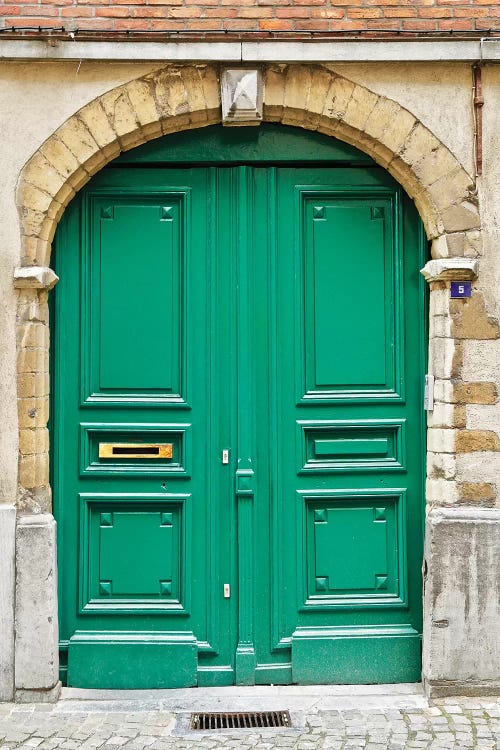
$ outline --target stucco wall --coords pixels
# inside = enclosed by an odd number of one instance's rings
[[[484,175],[476,180],[484,234],[479,276],[472,299],[450,302],[448,286],[442,281],[432,284],[431,307],[431,369],[439,379],[438,405],[430,417],[427,505],[499,506],[500,485],[500,409],[497,396],[500,386],[499,294],[500,171],[498,121],[500,106],[500,69],[486,66],[483,72],[484,90]],[[108,91],[155,70],[160,65],[92,63],[5,63],[0,64],[0,128],[3,136],[2,177],[0,184],[0,375],[0,501],[2,509],[18,500],[17,468],[18,464],[16,313],[18,295],[13,286],[14,269],[22,262],[16,187],[24,165],[54,131],[83,106]],[[415,152],[410,165],[414,175],[425,174],[428,182],[415,183],[417,200],[433,182],[434,156],[451,159],[448,148],[466,172],[457,167],[465,192],[474,179],[471,68],[464,64],[373,64],[368,65],[338,64],[329,68],[378,95],[390,98],[411,112],[419,122],[417,144],[407,146]],[[427,679],[448,681],[458,679],[453,663],[457,640],[463,637],[460,619],[454,618],[452,602],[446,604],[451,628],[441,643],[442,631],[433,629],[431,621],[440,592],[450,587],[446,575],[434,578],[450,564],[450,549],[461,555],[452,538],[446,550],[441,544],[431,545],[428,560],[430,600],[426,604]],[[303,69],[294,71],[288,78],[278,66],[273,72],[276,100],[267,109],[284,110],[280,76],[287,79],[290,101],[287,117],[301,123]],[[32,595],[17,598],[18,635],[16,647],[22,658],[22,633],[26,652],[32,649],[31,633],[38,614],[23,605],[37,606]],[[52,630],[54,644],[42,655],[44,680],[18,683],[19,690],[48,689],[54,678],[56,635]],[[489,644],[477,645],[475,682],[479,683],[492,671]],[[358,116],[365,123],[377,98],[362,91]],[[22,533],[18,535],[18,580],[27,560],[33,563],[33,544],[24,555]],[[7,647],[0,642],[0,681],[13,649],[12,637]],[[21,525],[43,529],[52,523],[51,516],[38,516],[36,523],[25,517]],[[41,513],[51,507],[36,507],[36,496],[32,496],[29,506],[19,505],[20,512]],[[495,595],[496,577],[490,576],[488,587],[480,589],[485,602]],[[483,536],[494,552],[499,525]],[[459,245],[465,236],[453,225],[450,241]],[[468,507],[458,513],[456,524],[469,523]],[[13,610],[13,587],[8,586],[4,594]],[[45,292],[41,292],[34,315],[45,305]],[[432,520],[431,512],[428,527],[432,530],[442,519]],[[466,245],[466,255],[475,256],[473,244]],[[383,161],[390,149],[380,149],[380,157]],[[461,650],[470,648],[470,643],[461,641]],[[407,169],[402,149],[401,170]],[[38,295],[26,295],[27,305]],[[417,150],[426,144],[430,152]],[[47,558],[55,570],[55,558]],[[54,617],[55,598],[49,616]],[[482,514],[476,523],[485,523]],[[40,545],[41,555],[48,545]]]

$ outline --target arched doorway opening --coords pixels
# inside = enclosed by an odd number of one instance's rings
[[[56,292],[53,350],[53,480],[55,513],[59,523],[61,648],[69,685],[92,687],[167,687],[223,684],[414,681],[420,677],[421,579],[425,431],[420,404],[425,358],[424,235],[414,204],[391,176],[362,152],[333,138],[280,125],[226,130],[216,126],[170,135],[125,153],[94,177],[65,210],[56,238],[55,269],[61,280]]]

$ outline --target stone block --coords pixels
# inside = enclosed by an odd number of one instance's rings
[[[423,672],[424,685],[429,696],[492,694],[500,694],[500,639],[497,634],[500,620],[500,600],[498,596],[498,572],[500,568],[500,510],[459,507],[434,509],[427,515],[426,532],[424,605]]]
[[[456,383],[453,388],[453,395],[455,403],[492,405],[496,403],[498,396],[497,389],[495,383],[489,382],[472,382],[470,383]]]
[[[271,120],[280,120],[283,112],[284,85],[286,73],[282,68],[272,68],[266,69],[264,89],[264,114],[266,119]]]
[[[427,452],[427,476],[431,479],[444,479],[451,480],[455,478],[456,474],[456,459],[455,454]]]
[[[188,98],[186,90],[181,76],[180,71],[161,71],[153,76],[155,101],[161,119],[182,114],[187,114],[189,111]]]
[[[427,156],[433,151],[437,151],[440,146],[438,139],[422,124],[418,123],[412,130],[404,143],[404,147],[401,152],[401,158],[406,164],[413,165],[420,162],[423,158]]]
[[[435,403],[433,411],[428,413],[428,417],[427,421],[428,427],[442,427],[449,428],[455,426],[455,407],[453,404],[441,403]]]
[[[323,115],[336,120],[342,118],[346,111],[356,85],[351,81],[342,77],[338,77],[333,79],[329,92],[324,104]]]
[[[79,163],[75,156],[63,142],[56,137],[52,137],[45,142],[41,147],[41,151],[46,158],[55,168],[58,172],[66,178],[79,168]]]
[[[459,495],[460,502],[467,503],[471,503],[483,505],[491,505],[495,502],[496,496],[496,489],[493,484],[484,482],[463,482],[458,485]]]
[[[455,299],[450,301],[450,312],[453,318],[452,333],[455,338],[468,339],[496,339],[500,337],[500,328],[497,320],[487,314],[483,297],[479,291],[475,290],[471,297],[461,300]]]
[[[459,166],[456,159],[448,149],[441,144],[437,149],[433,150],[413,165],[414,171],[421,183],[426,186],[430,186],[438,180],[454,171]]]
[[[27,182],[38,187],[53,196],[56,195],[63,185],[65,179],[61,173],[45,158],[41,152],[37,152],[30,160],[23,171],[23,179]]]
[[[201,75],[201,71],[195,67],[186,67],[181,70],[181,75],[188,98],[188,105],[190,113],[190,118],[192,122],[203,123],[208,119]]]
[[[429,505],[452,505],[458,501],[458,491],[457,486],[454,480],[441,477],[439,478],[427,478],[426,483],[426,500]]]
[[[331,85],[332,79],[331,72],[321,68],[316,68],[313,73],[307,104],[307,111],[313,115],[320,115],[323,113],[324,103]]]
[[[442,218],[444,229],[449,232],[458,232],[480,228],[480,218],[476,206],[468,201],[463,201],[462,203],[450,207],[443,212]]]
[[[427,430],[427,440],[428,450],[438,453],[455,453],[455,438],[456,430],[452,429],[444,429],[432,427]]]
[[[65,122],[56,132],[57,137],[63,142],[80,163],[82,163],[92,156],[100,148],[83,122],[76,117],[72,117]]]
[[[435,379],[434,384],[434,397],[435,403],[439,402],[448,403],[453,403],[453,384],[448,380]]]
[[[15,535],[16,509],[12,506],[0,504],[0,634],[0,701],[11,701],[14,693],[14,612],[15,590]]]
[[[34,211],[41,213],[44,213],[48,211],[53,201],[52,196],[29,183],[23,182],[23,183],[18,192],[18,198],[19,204]]]
[[[363,131],[368,118],[372,112],[379,99],[379,96],[371,92],[364,87],[360,86],[355,86],[343,117],[344,122],[353,128]]]
[[[396,115],[392,121],[390,126],[381,134],[380,139],[381,143],[391,150],[395,154],[399,153],[410,133],[417,123],[416,118],[406,109],[399,107]]]
[[[430,354],[429,369],[436,378],[452,378],[454,367],[455,343],[453,339],[437,338],[430,341]]]
[[[400,105],[393,101],[384,97],[379,97],[366,122],[364,130],[368,135],[375,139],[379,140],[385,131],[392,126],[393,121],[396,119],[400,109]]]
[[[472,180],[468,174],[457,164],[453,171],[438,179],[428,188],[429,194],[433,202],[439,210],[449,209],[449,207],[456,208],[452,205],[467,198],[469,190],[472,188]],[[450,232],[461,231],[462,227],[457,227],[456,229],[450,225],[445,223],[445,229]],[[470,227],[463,227],[465,229]]]
[[[218,74],[215,68],[209,67],[201,68],[201,74],[203,91],[207,113],[209,119],[217,117],[220,109],[220,91]]]
[[[117,140],[117,136],[110,124],[109,120],[104,111],[99,101],[100,100],[96,100],[83,107],[78,114],[79,117],[91,134],[93,138],[101,149],[113,143]]]
[[[14,270],[14,287],[20,289],[52,289],[58,281],[58,277],[51,268],[40,266],[30,266],[26,267],[19,267]]]
[[[457,453],[465,453],[483,451],[500,451],[500,440],[496,432],[489,430],[458,430],[456,434],[456,439],[455,444]]]
[[[153,87],[151,81],[145,80],[136,80],[127,83],[127,93],[136,117],[141,126],[147,125],[158,121],[159,118],[153,94]]]
[[[47,514],[21,516],[18,521],[16,547],[16,593],[15,616],[16,637],[15,670],[15,690],[51,692],[58,686],[58,641],[57,586],[56,526],[54,518]]]
[[[285,86],[284,97],[284,107],[289,109],[304,110],[305,106],[311,87],[312,75],[311,70],[308,66],[292,65],[288,69]]]

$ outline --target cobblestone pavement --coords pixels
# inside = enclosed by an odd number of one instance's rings
[[[380,686],[365,689],[329,687],[303,688],[247,688],[187,690],[152,693],[148,692],[132,697],[114,693],[111,700],[104,694],[96,698],[96,690],[84,701],[79,691],[63,691],[63,699],[56,704],[0,704],[0,747],[4,750],[22,749],[31,750],[97,750],[158,750],[200,748],[257,748],[264,750],[291,748],[298,750],[401,750],[405,748],[432,750],[495,750],[500,747],[500,698],[455,698],[427,703],[418,686],[410,686],[406,693],[397,685],[392,692]],[[271,710],[289,708],[294,726],[290,729],[195,732],[189,730],[188,716],[191,711],[210,710]]]

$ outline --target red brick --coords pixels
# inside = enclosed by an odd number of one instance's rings
[[[416,17],[417,13],[417,9],[408,7],[409,8],[394,8],[384,8],[383,11],[384,17],[391,18],[405,18]]]
[[[137,18],[166,18],[168,14],[168,7],[144,7],[135,7],[131,9],[131,13],[132,17]]]
[[[428,7],[424,8],[419,8],[418,13],[419,17],[424,18],[444,18],[451,17],[453,11],[449,8],[433,8]]]
[[[196,21],[192,20],[187,22],[186,27],[191,30],[210,31],[216,31],[222,29],[223,25],[221,21],[213,20],[205,20],[201,19]]]
[[[381,29],[389,31],[397,30],[401,28],[401,20],[391,20],[393,21],[385,20],[374,20],[367,22],[367,29]]]
[[[259,26],[257,20],[243,19],[230,19],[224,22],[224,28],[228,30],[258,30]]]
[[[313,18],[317,17],[318,18],[335,19],[344,18],[345,14],[344,10],[340,8],[328,9],[313,8],[310,14]]]
[[[245,18],[249,18],[264,19],[273,17],[274,13],[272,8],[262,7],[253,8],[247,7],[242,7],[238,9],[238,17]]]
[[[144,20],[132,19],[128,18],[126,19],[117,19],[114,23],[114,28],[117,30],[131,31],[134,30],[148,30],[150,27],[148,20]]]
[[[127,17],[130,15],[130,11],[128,7],[116,7],[109,6],[105,7],[97,7],[95,10],[96,17],[110,17],[117,18],[122,17]]]
[[[77,25],[79,29],[84,30],[102,30],[104,31],[113,28],[113,19],[98,19],[94,18],[92,19],[86,19],[78,20]]]
[[[444,31],[451,30],[457,31],[470,30],[474,30],[474,25],[473,21],[449,19],[450,20],[444,20],[439,23],[439,28]]]
[[[268,20],[263,20],[259,21],[259,28],[265,30],[277,30],[275,31],[284,30],[292,30],[294,25],[289,21],[274,19],[270,19]]]
[[[37,5],[39,6],[23,6],[21,9],[21,16],[42,17],[46,17],[55,18],[59,17],[59,8]]]
[[[199,7],[177,7],[169,9],[169,17],[176,18],[195,18],[200,17],[202,13],[202,9]]]
[[[377,18],[381,17],[382,13],[381,9],[375,8],[357,8],[355,9],[348,9],[347,14],[348,18]]]
[[[21,28],[34,26],[44,28],[62,24],[54,24],[54,18],[23,17],[19,17],[5,17],[5,26],[13,26]]]
[[[330,23],[328,20],[324,21],[320,20],[311,20],[305,21],[299,20],[294,27],[298,30],[313,30],[326,31],[330,30]]]
[[[20,7],[18,6],[4,5],[6,6],[0,6],[0,14],[1,16],[8,15],[19,15],[20,13]]]
[[[310,18],[310,9],[302,7],[298,8],[277,8],[275,12],[276,12],[276,17],[281,18]]]
[[[83,7],[65,7],[61,9],[61,16],[64,18],[77,18],[92,17],[93,13],[93,9],[87,6]]]
[[[494,14],[498,9],[493,8],[489,9],[485,7],[476,7],[474,8],[455,8],[453,12],[455,17],[460,18],[464,18],[469,19],[483,17],[487,16],[489,13]]]
[[[210,8],[206,9],[204,14],[206,18],[219,18],[223,19],[234,18],[238,16],[239,9],[226,7],[218,7],[216,8]]]
[[[173,21],[152,19],[150,22],[150,29],[155,30],[162,31],[160,30],[169,31],[182,30],[184,27],[184,23],[181,21]]]
[[[348,21],[341,21],[335,22],[334,29],[340,31],[347,30],[351,31],[356,30],[361,30],[367,27],[364,22],[359,20],[350,20]]]
[[[325,4],[323,0],[295,0],[294,5],[301,6],[301,5],[310,6],[320,6],[318,5],[324,6]]]
[[[434,30],[438,27],[435,21],[425,20],[404,20],[402,24],[402,28],[407,30],[422,31]]]
[[[148,4],[151,5],[181,5],[183,4],[183,0],[148,0]],[[196,1],[199,6],[199,0],[196,0]]]

